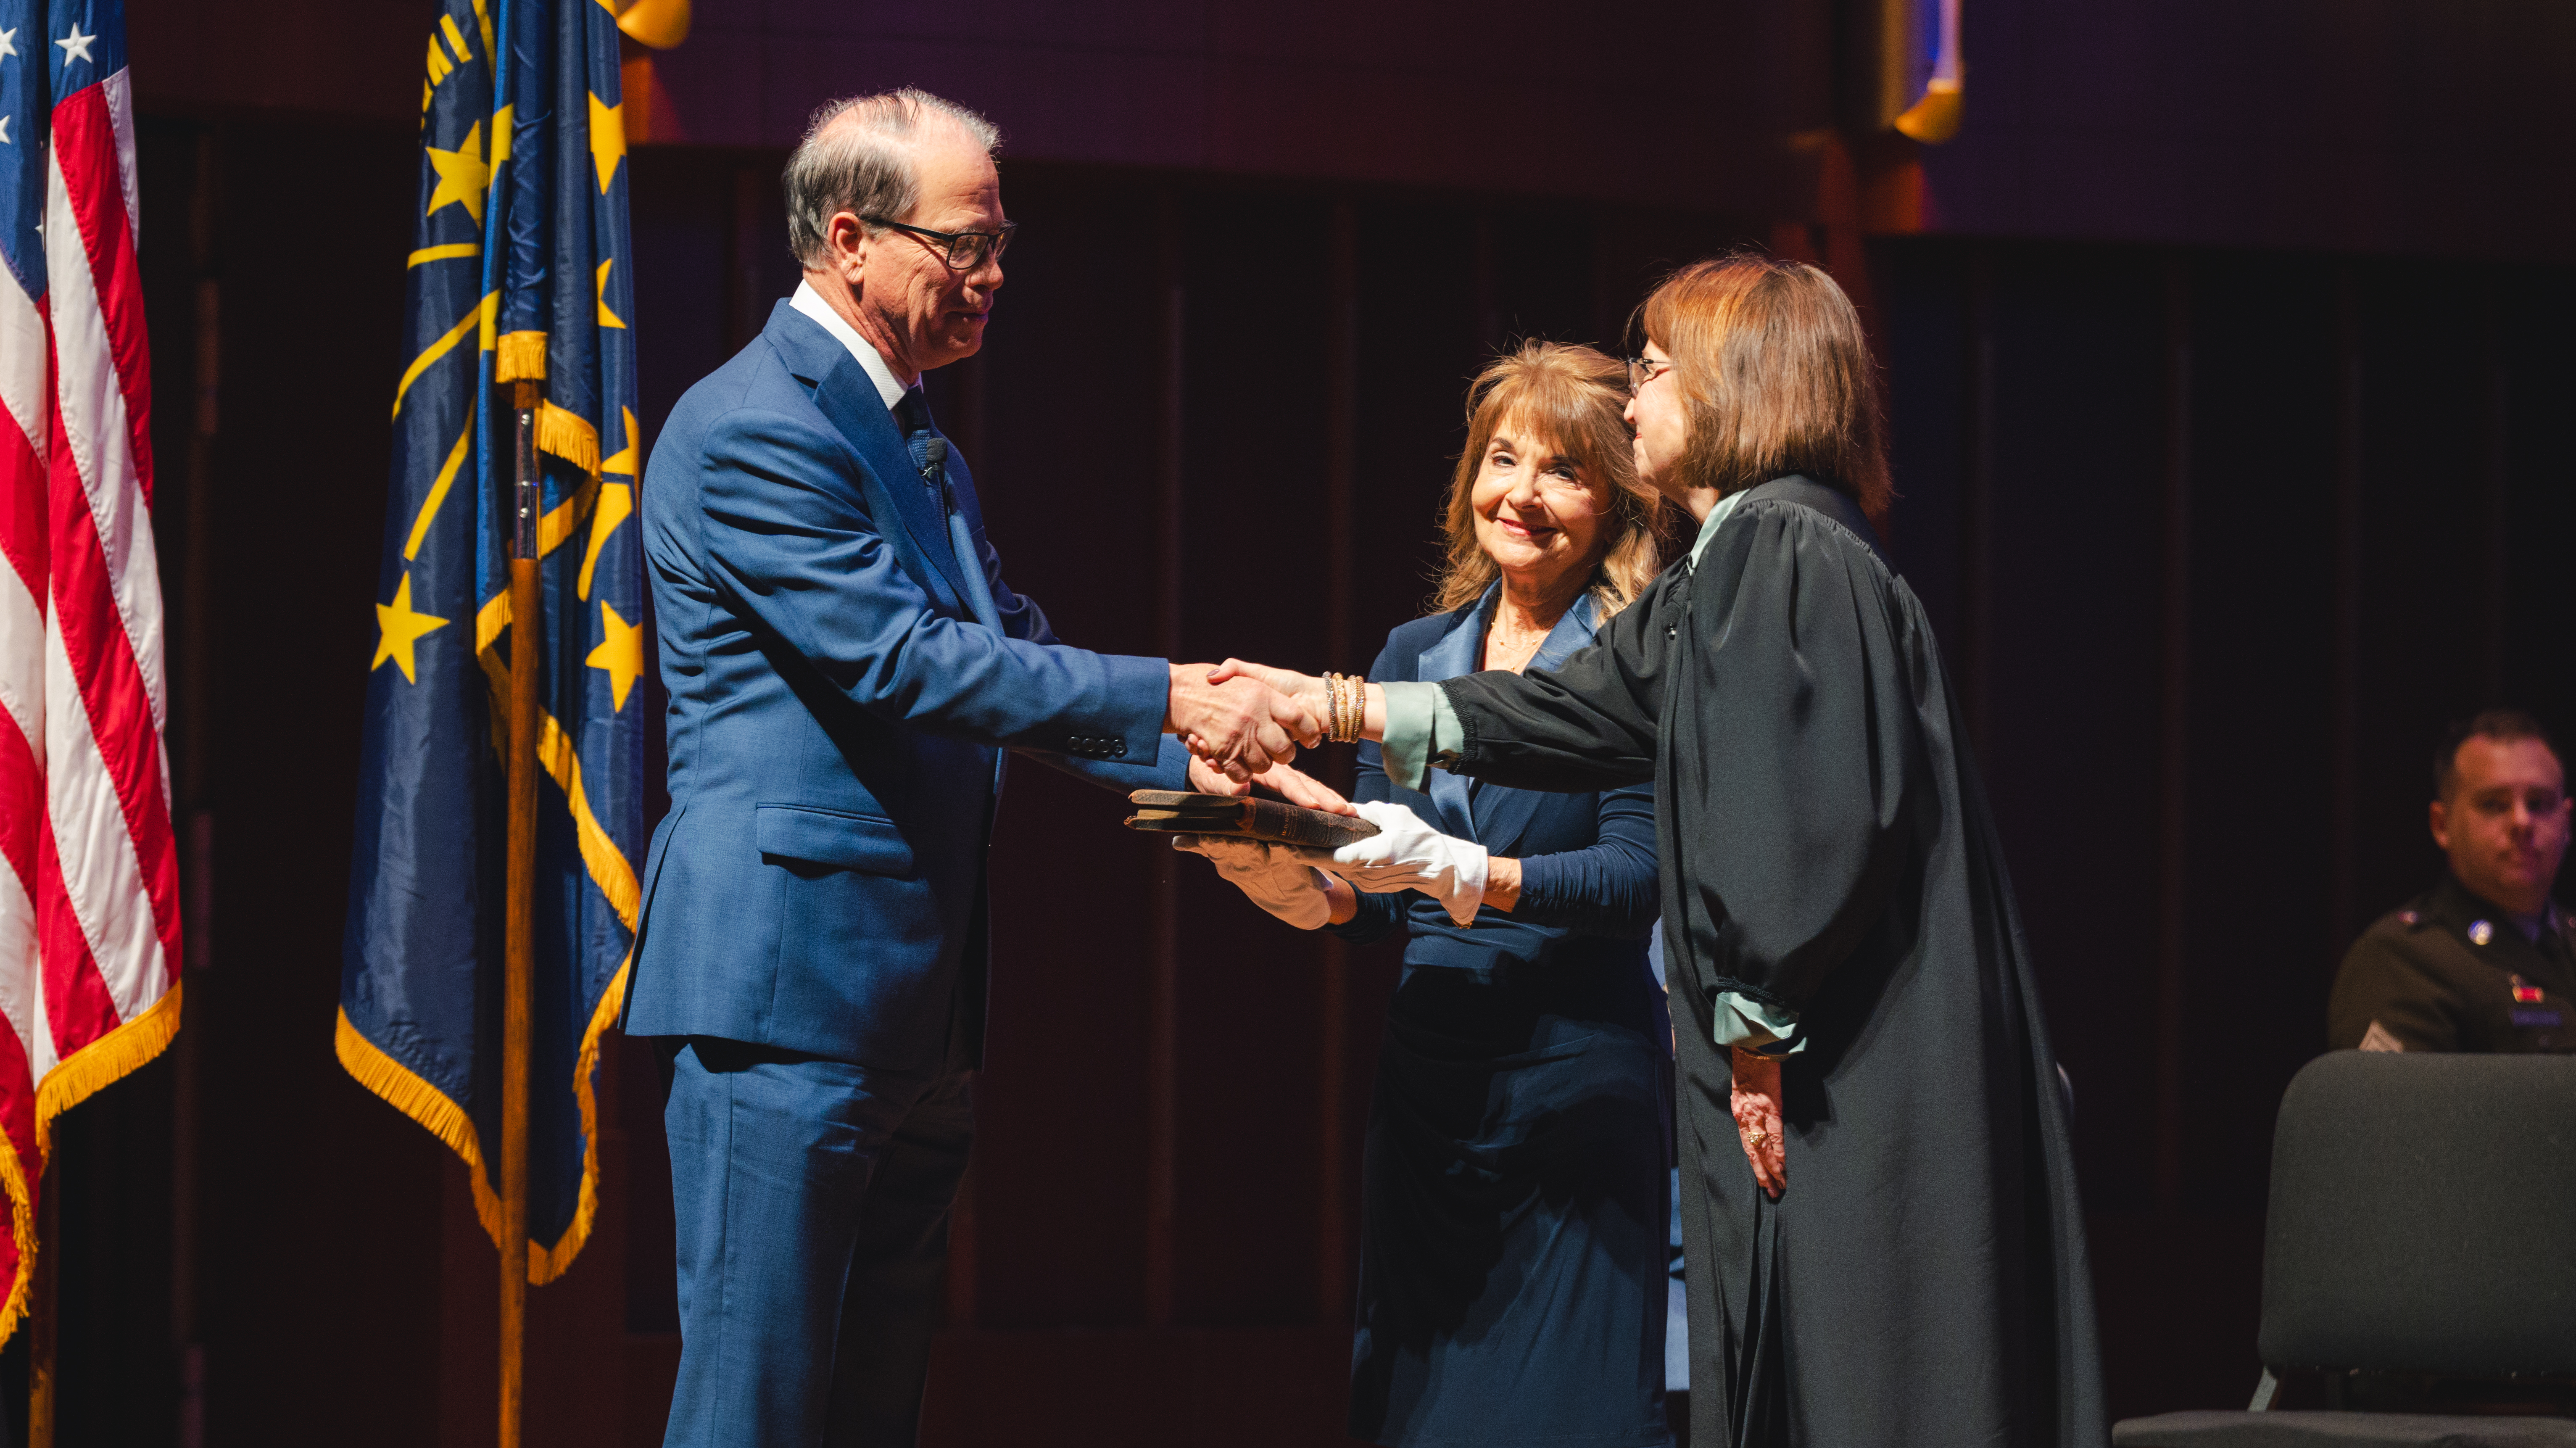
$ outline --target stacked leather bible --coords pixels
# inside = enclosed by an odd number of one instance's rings
[[[1228,837],[1326,849],[1333,849],[1379,834],[1378,827],[1364,819],[1263,798],[1138,789],[1129,796],[1138,811],[1124,822],[1133,830]]]

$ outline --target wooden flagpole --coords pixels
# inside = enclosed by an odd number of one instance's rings
[[[532,1027],[533,885],[536,820],[536,749],[539,667],[544,632],[539,587],[540,557],[538,523],[542,505],[535,425],[543,382],[532,377],[514,380],[515,442],[514,533],[510,561],[511,629],[509,757],[507,767],[507,873],[504,1018],[499,1186],[501,1204],[499,1362],[499,1448],[521,1448],[528,1257],[527,1211],[529,1070]]]
[[[40,1169],[35,1259],[30,1280],[30,1311],[27,1321],[30,1338],[28,1433],[29,1448],[56,1448],[56,1330],[58,1297],[55,1261],[59,1246],[59,1220],[58,1195],[61,1182]]]

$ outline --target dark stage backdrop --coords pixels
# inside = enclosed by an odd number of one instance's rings
[[[1894,546],[1962,678],[2076,1106],[2115,1410],[2233,1405],[2252,1385],[2256,1258],[2271,1121],[2283,1083],[2319,1046],[2325,985],[2344,941],[2436,868],[2421,825],[2426,745],[2444,718],[2508,699],[2576,728],[2563,567],[2576,509],[2560,439],[2576,281],[2567,271],[2319,255],[1889,239],[1833,258],[1870,305],[1889,375],[1898,462]],[[65,1442],[464,1445],[490,1442],[492,1257],[444,1149],[346,1079],[330,1054],[364,661],[368,658],[413,149],[409,127],[274,119],[146,127],[144,187],[180,801],[193,822],[190,1023],[177,1051],[63,1121]],[[1422,601],[1467,379],[1496,345],[1524,335],[1607,343],[1658,268],[1755,238],[1799,250],[1811,236],[1687,212],[1028,163],[1004,169],[1020,239],[985,356],[935,377],[933,403],[974,464],[1010,575],[1076,641],[1116,651],[1358,668]],[[1327,1444],[1340,1441],[1359,1138],[1392,957],[1301,938],[1116,822],[1115,799],[1022,764],[999,825],[991,1064],[931,1395],[932,1443]],[[531,1441],[655,1443],[676,1348],[658,1082],[641,1042],[607,1061],[604,1215],[574,1271],[532,1296]],[[770,153],[639,148],[631,160],[647,429],[792,287]]]

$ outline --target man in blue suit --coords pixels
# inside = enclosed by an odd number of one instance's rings
[[[1005,750],[1031,752],[1118,789],[1223,784],[1170,735],[1186,736],[1236,780],[1321,737],[1310,710],[1247,679],[1210,686],[1207,666],[1090,653],[1058,643],[1037,607],[1005,585],[967,470],[927,415],[919,374],[978,351],[1009,241],[988,122],[951,102],[911,90],[835,103],[821,112],[785,172],[790,229],[805,281],[749,347],[685,394],[652,453],[642,497],[668,715],[670,811],[652,840],[626,1029],[665,1039],[683,1355],[665,1441],[671,1445],[908,1445],[914,1442],[952,1202],[972,1141],[971,1071],[979,1062],[986,974],[986,857]]]

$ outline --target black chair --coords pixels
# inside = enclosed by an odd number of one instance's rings
[[[2249,1412],[2180,1412],[2120,1422],[2113,1429],[2114,1448],[2399,1448],[2576,1448],[2576,1418],[2513,1410],[2516,1398],[2561,1413],[2576,1395],[2576,1058],[2339,1052],[2312,1061],[2290,1084],[2277,1120],[2266,1227],[2259,1353],[2265,1368]],[[2280,1374],[2323,1373],[2330,1384],[2414,1384],[2425,1402],[2473,1403],[2514,1416],[2415,1411],[2271,1411]]]

